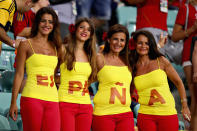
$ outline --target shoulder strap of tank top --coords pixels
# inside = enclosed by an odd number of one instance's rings
[[[160,69],[159,59],[157,57],[157,61],[159,69]]]
[[[35,52],[29,39],[27,39],[28,42],[33,52],[34,54]]]

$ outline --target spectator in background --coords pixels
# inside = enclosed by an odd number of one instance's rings
[[[102,40],[102,36],[103,32],[108,30],[108,21],[110,20],[111,16],[111,0],[78,0],[76,1],[77,5],[77,11],[78,15],[77,16],[78,18],[83,17],[85,17],[92,18],[92,19],[94,22],[96,29],[96,34],[98,42],[98,44],[101,44]]]
[[[127,0],[130,5],[136,5],[137,7],[137,15],[136,26],[136,30],[145,30],[150,31],[153,35],[156,41],[156,43],[158,43],[160,38],[161,33],[163,32],[163,36],[166,36],[167,34],[167,23],[168,5],[168,0]],[[157,44],[158,46],[160,45],[158,44]],[[162,52],[162,49],[161,50]]]
[[[66,37],[65,36],[69,34],[69,28],[68,30],[69,24],[73,24],[75,21],[77,13],[76,6],[76,1],[77,1],[79,0],[74,1],[76,0],[50,0],[51,2],[51,7],[56,11],[57,11],[60,22],[60,32],[62,40]]]
[[[0,1],[0,32],[0,51],[1,53],[2,43],[3,42],[8,45],[12,47],[17,48],[19,44],[20,40],[13,40],[8,36],[6,32],[9,30],[13,22],[13,19],[15,11],[19,11],[19,12],[23,13],[30,10],[30,9],[34,4],[34,3],[38,1],[39,0],[14,0],[16,1],[10,0],[4,0]]]
[[[58,61],[57,55],[57,51],[61,46],[61,40],[59,32],[59,24],[58,17],[53,9],[48,7],[44,7],[39,10],[36,14],[34,22],[32,26],[30,38],[24,41],[22,41],[18,49],[17,61],[16,71],[14,81],[14,85],[12,91],[12,99],[9,113],[12,119],[16,121],[18,111],[16,103],[17,98],[24,73],[25,67],[27,71],[27,81],[24,88],[22,92],[20,106],[23,125],[23,131],[60,131],[60,121],[58,95],[57,89],[54,82],[54,74]]]
[[[22,13],[17,11],[14,16],[13,23],[13,25],[14,35],[16,39],[21,39],[28,38],[31,32],[31,28],[34,21],[36,12],[40,9],[40,8],[49,6],[50,4],[48,0],[39,0],[33,5],[35,6],[28,11],[29,12]]]
[[[180,40],[184,40],[183,50],[182,55],[182,63],[186,78],[190,92],[191,96],[191,107],[192,117],[193,115],[193,114],[195,102],[194,96],[195,96],[194,88],[192,78],[193,73],[192,70],[192,64],[190,60],[191,53],[191,49],[192,37],[196,36],[197,34],[197,12],[196,8],[197,4],[197,0],[190,0],[188,6],[188,16],[187,29],[185,30],[187,6],[185,5],[184,5],[180,8],[176,18],[176,21],[173,29],[172,40],[176,42]],[[194,125],[194,123],[191,124]]]

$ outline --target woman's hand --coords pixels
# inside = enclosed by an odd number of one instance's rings
[[[11,104],[9,112],[10,117],[15,121],[17,120],[18,113],[18,109],[16,104]]]
[[[190,110],[189,110],[188,106],[183,106],[182,109],[182,111],[181,111],[184,119],[190,122],[191,118]]]
[[[167,35],[165,36],[164,37],[163,32],[161,32],[159,42],[157,44],[159,48],[163,48],[167,40],[168,35],[167,37]]]

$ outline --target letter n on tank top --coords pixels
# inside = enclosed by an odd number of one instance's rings
[[[119,100],[120,100],[121,104],[125,105],[126,103],[126,88],[122,88],[122,96],[121,96],[116,87],[112,87],[111,89],[111,93],[109,102],[110,104],[114,104],[115,102],[115,97],[116,95]],[[123,83],[117,82],[116,81],[115,85],[123,86]]]

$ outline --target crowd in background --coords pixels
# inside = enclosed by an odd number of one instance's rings
[[[128,131],[134,130],[134,122],[130,107],[131,103],[130,97],[135,92],[138,96],[138,101],[134,101],[141,105],[139,111],[137,127],[140,131],[167,130],[178,130],[178,118],[174,99],[170,91],[168,83],[170,81],[177,87],[181,100],[183,118],[190,123],[190,130],[195,131],[197,130],[197,89],[197,46],[196,42],[197,26],[197,0],[87,0],[5,0],[0,2],[0,17],[5,19],[0,19],[0,41],[16,49],[16,54],[15,67],[16,69],[12,93],[13,93],[10,109],[10,116],[16,121],[18,110],[17,112],[16,100],[19,92],[22,92],[21,103],[21,113],[23,121],[23,127],[24,131],[36,131],[40,129],[50,131],[58,130],[67,131],[88,131],[91,127],[93,131],[121,130]],[[182,64],[190,93],[191,98],[189,108],[184,84],[166,57],[168,55],[166,43],[170,41],[177,42],[183,40]],[[129,35],[128,30],[125,26],[118,24],[118,18],[116,12],[117,6],[124,3],[124,6],[133,6],[137,8],[136,27],[136,31]],[[168,36],[167,18],[169,9],[178,11],[172,35]],[[87,95],[90,84],[95,81],[99,81],[98,91],[94,98],[94,111],[92,107],[90,97]],[[14,41],[6,34],[7,31],[14,32]],[[55,81],[59,84],[57,92]],[[43,118],[36,115],[38,112]],[[61,76],[56,76],[59,72]],[[50,87],[50,89],[46,88],[41,87]],[[106,127],[107,124],[112,126]]]

